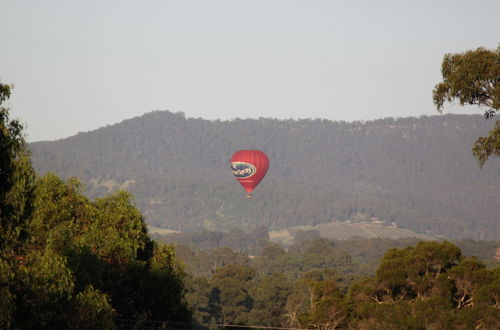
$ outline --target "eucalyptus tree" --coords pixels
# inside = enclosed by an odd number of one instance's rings
[[[462,53],[450,54],[445,55],[442,63],[441,70],[443,81],[437,84],[433,91],[433,101],[438,111],[441,112],[445,102],[449,102],[458,101],[461,106],[470,105],[476,105],[480,107],[486,107],[485,116],[487,119],[493,117],[500,109],[500,45],[497,49],[491,50],[480,48],[473,50],[469,50]],[[491,155],[500,156],[500,120],[497,120],[493,129],[489,132],[488,136],[478,138],[473,147],[473,153],[478,161],[479,166],[483,166]]]

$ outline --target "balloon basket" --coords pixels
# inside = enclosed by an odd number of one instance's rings
[[[250,199],[254,197],[250,194],[248,194],[244,197],[247,199]]]

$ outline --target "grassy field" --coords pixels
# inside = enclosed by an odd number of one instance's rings
[[[304,231],[315,230],[319,232],[320,236],[325,238],[344,239],[357,236],[367,238],[376,238],[374,237],[397,239],[407,237],[415,237],[426,240],[433,240],[437,238],[428,235],[417,233],[411,230],[377,224],[361,223],[352,224],[335,222],[334,222],[312,226],[299,226],[269,232],[271,240],[285,245],[289,245],[293,243],[294,233],[300,230]]]

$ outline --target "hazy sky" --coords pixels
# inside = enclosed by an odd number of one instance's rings
[[[186,116],[216,119],[271,117],[280,118],[326,118],[334,120],[366,120],[388,117],[404,117],[436,114],[431,98],[433,86],[440,80],[440,65],[444,54],[458,52],[479,47],[496,48],[500,42],[500,0],[366,1],[267,0],[189,1],[123,1],[46,1],[0,0],[0,80],[4,83],[15,83],[15,88],[10,103],[12,115],[26,122],[29,141],[58,139],[111,124],[155,110],[184,111]]]

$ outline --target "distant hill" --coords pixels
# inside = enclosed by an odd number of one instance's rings
[[[135,195],[138,207],[143,211],[149,224],[166,229],[186,231],[199,230],[227,230],[232,227],[252,228],[263,225],[273,230],[304,225],[310,226],[332,222],[375,222],[385,226],[393,225],[438,237],[486,239],[497,239],[500,235],[500,211],[498,200],[500,193],[500,159],[493,159],[480,170],[471,154],[471,146],[477,137],[488,132],[494,124],[478,115],[449,115],[414,118],[386,119],[364,122],[336,122],[318,119],[314,120],[238,119],[227,121],[186,118],[183,113],[156,111],[120,123],[52,142],[38,142],[30,144],[34,166],[39,173],[51,171],[64,177],[77,176],[84,182],[91,198],[116,189],[127,189]],[[233,179],[228,164],[231,154],[238,149],[261,149],[269,155],[271,165],[267,176],[256,190],[254,200],[243,199],[244,191]]]

